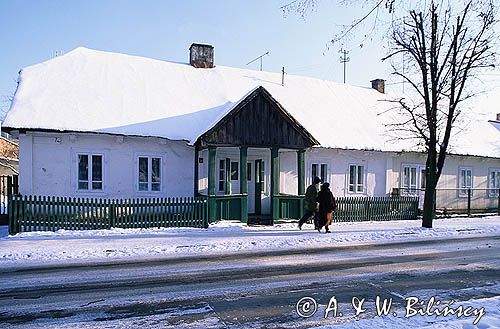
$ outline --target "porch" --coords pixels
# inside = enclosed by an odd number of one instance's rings
[[[301,199],[305,191],[305,150],[320,143],[296,120],[262,87],[258,87],[234,104],[224,117],[211,128],[198,138],[195,144],[194,196],[204,195],[208,198],[210,222],[226,219],[235,219],[248,223],[249,216],[268,217],[271,223],[282,217],[281,213],[285,208],[288,216],[296,219],[302,214]],[[281,185],[281,164],[287,169],[294,172],[293,188],[284,189]]]
[[[300,218],[303,212],[303,199],[305,192],[305,150],[280,149],[276,146],[268,149],[241,146],[239,147],[211,147],[196,153],[195,195],[206,196],[208,200],[209,214],[209,221],[213,222],[226,219],[237,220],[247,223],[264,223],[271,224],[280,218],[295,219]],[[283,186],[285,177],[282,166],[293,172],[294,179]]]

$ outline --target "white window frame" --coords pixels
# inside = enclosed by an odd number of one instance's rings
[[[420,192],[420,186],[421,184],[419,178],[420,173],[419,172],[422,165],[418,164],[405,163],[401,165],[400,182],[400,191],[401,195],[416,195]],[[406,186],[405,173],[405,169],[409,169],[410,180],[409,184],[410,185]],[[412,185],[411,178],[412,168],[415,172],[415,183]]]
[[[268,169],[266,164],[267,162],[265,158],[260,158],[261,162],[261,166],[265,167],[264,168],[263,175],[261,178],[262,179],[261,192],[262,195],[268,195],[269,191],[267,184],[268,184],[267,174],[268,172],[267,171]],[[254,172],[254,180],[254,182],[257,176],[257,174],[256,176]],[[255,162],[254,160],[254,170],[255,172]]]
[[[105,179],[106,175],[105,174],[105,166],[106,160],[104,152],[79,151],[75,151],[74,156],[76,165],[74,178],[75,180],[75,191],[78,193],[88,193],[97,194],[104,193],[106,188]],[[86,155],[88,158],[88,166],[87,179],[88,189],[80,189],[79,186],[80,179],[79,178],[79,155]],[[101,166],[101,181],[92,181],[92,156],[101,156],[102,161]],[[103,188],[99,189],[93,189],[92,184],[94,182],[101,182]]]
[[[464,166],[460,166],[458,172],[458,180],[457,178],[458,184],[458,197],[465,198],[463,197],[468,197],[468,195],[467,191],[470,187],[471,191],[471,196],[474,192],[472,191],[474,184],[473,167]],[[470,186],[462,186],[462,172],[465,171],[470,171]]]
[[[220,192],[224,192],[225,194],[226,188],[226,169],[227,171],[226,164],[226,158],[217,158],[217,184],[217,191]],[[221,170],[221,163],[224,163],[224,166]],[[221,182],[223,182],[222,186],[222,190],[220,187],[221,187]],[[222,172],[222,177],[221,175]]]
[[[366,194],[366,169],[364,164],[360,164],[352,163],[348,165],[347,180],[347,192],[350,194]],[[355,172],[354,183],[353,185],[354,189],[352,192],[351,189],[351,179],[350,181],[351,175],[351,167],[355,167]],[[358,174],[359,168],[362,168],[363,171],[362,174],[361,184],[358,180]],[[361,191],[357,190],[361,185]]]
[[[329,177],[328,172],[328,163],[324,162],[316,161],[315,162],[311,162],[309,167],[310,169],[310,176],[309,174],[310,183],[313,184],[314,177],[313,176],[313,166],[317,166],[319,172],[318,172],[316,176],[320,178],[322,182],[322,183],[327,182]],[[324,165],[325,167],[325,177],[322,177],[322,169]]]
[[[135,155],[135,182],[136,192],[140,194],[161,194],[164,190],[164,174],[165,170],[163,169],[165,165],[164,162],[164,156],[160,154],[139,153]],[[139,190],[139,158],[148,158],[148,190]],[[160,189],[157,191],[152,191],[152,158],[160,158]]]
[[[489,168],[488,173],[487,182],[488,180],[488,188],[489,188],[488,192],[488,196],[492,198],[496,198],[499,196],[500,182],[500,168]],[[491,176],[494,172],[495,176],[495,180],[499,183],[494,183],[492,184]]]

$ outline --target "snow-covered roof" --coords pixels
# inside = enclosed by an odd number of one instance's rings
[[[394,141],[387,133],[383,116],[377,115],[387,109],[389,103],[384,101],[385,95],[371,88],[357,87],[325,80],[289,75],[285,75],[285,85],[281,86],[281,74],[218,66],[211,69],[194,68],[188,64],[176,63],[128,55],[93,50],[80,47],[59,57],[25,68],[20,72],[19,83],[12,105],[3,123],[3,127],[19,129],[41,129],[67,131],[94,132],[142,136],[153,136],[194,143],[198,137],[212,127],[250,92],[261,85],[324,147],[351,149],[367,149],[387,151],[419,151],[412,142],[405,141]],[[455,140],[453,153],[500,157],[500,133],[486,120],[478,120]]]
[[[489,121],[496,129],[500,131],[500,121]]]

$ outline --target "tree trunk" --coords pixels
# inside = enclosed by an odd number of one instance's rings
[[[424,209],[422,219],[422,227],[432,228],[432,223],[436,215],[436,197],[435,199],[436,192],[436,188],[438,180],[438,176],[435,171],[430,171],[430,173],[426,175],[427,179],[424,198]]]

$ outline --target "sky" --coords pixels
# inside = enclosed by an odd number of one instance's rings
[[[280,8],[291,0],[218,1],[186,0],[182,1],[156,0],[19,0],[0,0],[0,39],[2,46],[0,53],[0,109],[5,111],[9,105],[7,98],[15,92],[17,75],[21,68],[42,62],[80,46],[95,49],[129,54],[176,62],[188,62],[188,49],[192,42],[212,44],[215,48],[215,64],[259,70],[259,61],[246,65],[252,60],[269,50],[269,54],[262,59],[264,71],[280,72],[283,66],[288,74],[301,75],[343,82],[343,65],[339,62],[340,48],[349,50],[350,61],[347,65],[347,83],[360,86],[370,86],[370,80],[377,78],[388,79],[388,89],[402,88],[390,75],[391,70],[388,64],[380,60],[388,51],[382,37],[387,29],[378,27],[375,33],[367,36],[361,35],[326,49],[333,35],[340,30],[342,24],[347,24],[362,16],[370,9],[363,0],[345,5],[338,5],[342,1],[320,0],[317,7],[304,18],[297,14],[284,15]],[[364,31],[373,29],[369,25]]]

